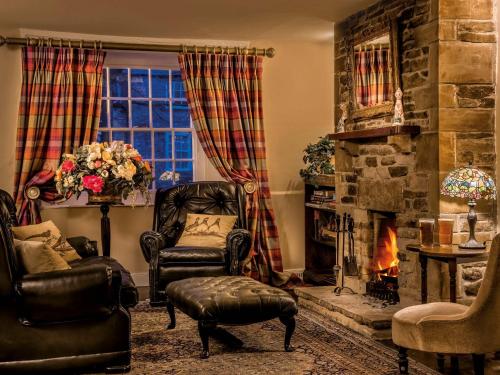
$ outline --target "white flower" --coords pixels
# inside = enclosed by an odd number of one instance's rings
[[[73,185],[74,181],[74,177],[73,176],[69,176],[67,179],[68,183],[72,185]]]
[[[93,161],[89,161],[87,164],[87,167],[92,170],[93,169],[95,169],[95,165]]]
[[[103,178],[107,178],[109,176],[109,172],[106,170],[102,170],[100,173]]]

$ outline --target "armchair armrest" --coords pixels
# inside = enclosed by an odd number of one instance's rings
[[[149,263],[152,259],[157,257],[160,249],[164,248],[167,242],[165,238],[161,233],[153,231],[147,231],[142,233],[140,237],[140,244],[144,259]]]
[[[67,238],[68,243],[73,247],[82,258],[86,258],[92,256],[97,256],[98,254],[97,245],[95,241],[92,241],[88,238],[84,236],[73,237]]]
[[[226,241],[226,247],[229,254],[229,270],[231,275],[239,275],[241,272],[241,263],[248,257],[251,247],[251,234],[248,230],[242,229],[233,229],[228,235]]]
[[[16,291],[19,309],[19,318],[23,325],[49,324],[106,317],[112,314],[119,304],[119,291],[122,278],[112,274],[111,268],[103,264],[93,264],[68,270],[27,275],[16,283]]]

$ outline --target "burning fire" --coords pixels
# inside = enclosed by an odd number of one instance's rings
[[[381,273],[385,273],[390,276],[397,276],[399,271],[399,266],[398,268],[399,260],[397,257],[398,250],[397,241],[397,235],[395,231],[391,228],[387,227],[388,238],[384,240],[385,248],[379,250],[377,256],[377,264],[376,271]]]

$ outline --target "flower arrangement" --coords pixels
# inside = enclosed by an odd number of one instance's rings
[[[58,192],[67,198],[74,193],[78,198],[83,191],[87,191],[91,195],[111,195],[120,196],[125,200],[130,194],[135,201],[136,190],[138,189],[149,203],[149,186],[152,181],[152,175],[149,163],[143,160],[138,151],[132,145],[117,141],[110,143],[96,143],[79,147],[74,154],[64,154],[62,163],[56,171],[55,179]]]

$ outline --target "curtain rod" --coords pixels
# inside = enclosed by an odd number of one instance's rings
[[[245,54],[261,56],[272,58],[275,54],[275,48],[257,48],[235,47],[209,46],[181,45],[149,44],[123,43],[82,40],[75,40],[55,38],[35,37],[22,38],[12,37],[6,37],[0,36],[0,46],[4,45],[27,46],[27,45],[34,46],[41,45],[59,47],[100,48],[98,49],[115,50],[144,51],[159,52],[181,52],[194,53],[203,52],[219,54],[225,53],[232,54]]]

